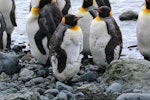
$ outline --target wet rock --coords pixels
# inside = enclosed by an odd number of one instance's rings
[[[100,84],[102,85],[103,84],[108,85],[113,83],[116,82],[122,85],[124,89],[122,89],[122,92],[126,92],[128,90],[133,90],[131,91],[132,93],[134,89],[138,89],[142,91],[149,92],[150,92],[150,86],[149,88],[150,80],[150,69],[149,71],[150,67],[150,62],[145,60],[131,59],[125,59],[123,60],[117,60],[112,62],[108,67],[102,78],[102,80]]]
[[[66,90],[72,93],[74,92],[72,87],[64,84],[65,83],[60,82],[56,82],[56,89],[60,90],[58,91]]]
[[[122,85],[118,83],[114,83],[112,84],[107,88],[106,93],[120,93],[122,89]]]
[[[49,100],[49,98],[45,96],[40,96],[40,100]]]
[[[28,68],[25,68],[21,69],[21,70],[19,74],[20,78],[28,79],[29,78],[33,78],[35,75],[35,73],[31,70],[26,69]]]
[[[132,11],[126,11],[128,12],[123,12],[119,17],[119,19],[123,21],[126,20],[137,20],[138,16],[138,14],[136,12]]]
[[[67,99],[70,100],[76,100],[75,94],[72,93],[66,90],[61,91],[67,94]]]
[[[149,100],[150,98],[150,93],[125,93],[121,95],[115,100]]]
[[[54,95],[52,96],[57,96],[55,95],[59,94],[59,90],[57,89],[48,89],[50,90],[46,90],[44,93],[44,95],[49,94]]]
[[[19,62],[19,58],[18,60],[17,56],[13,55],[0,52],[0,73],[4,72],[8,75],[13,75],[14,73],[18,73],[19,72],[21,68],[18,64]]]
[[[91,82],[96,81],[97,75],[97,73],[93,71],[90,71],[85,74],[83,76],[82,74],[80,80],[82,81],[86,81]]]
[[[16,52],[18,52],[22,51],[22,47],[18,45],[14,45],[12,49],[13,50]]]
[[[36,73],[38,77],[44,77],[44,78],[48,76],[49,76],[49,72],[48,68],[37,68]]]
[[[77,87],[77,91],[76,89],[77,92],[81,92],[85,94],[96,93],[98,92],[98,89],[94,83],[89,84],[91,83],[87,84],[85,84],[80,87]]]
[[[67,95],[66,93],[62,92],[61,92],[57,95],[58,96],[53,99],[55,100],[68,100]]]
[[[38,78],[34,78],[29,81],[33,81],[35,84],[36,85],[42,83],[44,83],[44,78],[40,77],[36,77]]]
[[[0,75],[0,81],[2,81],[6,82],[10,80],[10,78],[6,73],[2,72]]]

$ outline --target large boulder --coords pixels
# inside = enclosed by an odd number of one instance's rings
[[[145,60],[128,59],[123,59],[125,60],[118,60],[114,61],[110,64],[106,70],[106,71],[103,76],[102,81],[100,83],[101,85],[104,84],[109,86],[110,85],[115,82],[117,82],[121,84],[122,84],[123,87],[122,92],[135,92],[135,90],[138,90],[138,92],[150,92],[150,86],[149,88],[150,80],[150,62]]]

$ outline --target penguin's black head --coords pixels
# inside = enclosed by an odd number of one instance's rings
[[[83,0],[83,4],[82,6],[83,8],[87,8],[91,6],[92,6],[94,1],[92,0]]]
[[[78,17],[72,14],[68,14],[66,15],[62,18],[62,22],[68,25],[73,27],[73,26],[77,25],[77,21],[82,17]]]
[[[99,7],[103,6],[107,6],[111,8],[109,0],[94,0],[97,2],[98,6]]]
[[[40,0],[39,4],[39,8],[42,8],[47,4],[53,3],[55,0]]]
[[[146,4],[146,8],[149,9],[150,9],[150,0],[145,0]]]
[[[94,9],[98,11],[96,12],[98,12],[100,17],[109,17],[111,14],[111,9],[107,6],[102,6],[97,9]]]

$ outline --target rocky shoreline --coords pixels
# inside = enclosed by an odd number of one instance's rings
[[[98,67],[89,61],[83,62],[80,72],[72,79],[68,82],[64,83],[56,81],[56,80],[52,74],[52,69],[50,66],[44,67],[37,62],[31,55],[29,51],[24,51],[14,48],[12,52],[7,53],[8,58],[11,58],[7,61],[12,60],[9,63],[10,66],[4,66],[6,64],[1,64],[0,69],[0,100],[149,100],[149,96],[150,88],[149,86],[150,82],[150,62],[145,60],[133,59],[122,59],[114,61],[108,66],[104,73],[104,69],[98,69]],[[13,55],[18,58],[19,62],[17,66],[15,66],[13,63],[18,60],[11,57],[9,57]],[[10,67],[12,65],[14,65],[11,69]]]

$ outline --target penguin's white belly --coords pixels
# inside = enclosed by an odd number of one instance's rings
[[[83,34],[83,53],[91,54],[90,53],[89,40],[90,30],[90,26],[93,19],[93,17],[89,14],[91,13],[87,13],[85,14],[81,15],[83,14],[77,14],[77,16],[81,16],[84,18],[82,18],[78,21],[78,25],[81,27]]]
[[[92,22],[91,27],[90,33],[91,31],[89,42],[90,40],[90,45],[91,53],[93,57],[95,63],[100,66],[103,65],[101,66],[106,66],[108,64],[106,60],[106,58],[105,49],[107,45],[111,38],[112,37],[108,34],[107,29],[105,22]]]
[[[3,49],[5,49],[7,44],[7,34],[5,30],[3,33],[2,41],[3,39]]]
[[[33,56],[34,57],[40,62],[43,64],[46,64],[47,61],[49,56],[49,50],[47,46],[47,41],[48,43],[46,36],[42,41],[42,43],[44,48],[46,52],[46,55],[43,55],[39,50],[35,42],[35,38],[34,40],[35,35],[39,29],[38,22],[37,20],[34,22],[27,21],[26,29],[28,34],[29,43],[30,45],[31,53]]]
[[[139,17],[137,23],[137,39],[139,51],[141,52],[141,54],[148,56],[150,56],[150,37],[149,39],[150,35],[150,30],[149,25],[150,19],[150,15],[146,14],[143,14],[142,11],[139,15]]]
[[[12,23],[10,18],[10,14],[12,7],[12,1],[8,0],[0,0],[0,10],[3,15],[3,17],[4,17],[7,29],[6,30],[8,34],[12,33],[14,27]]]

